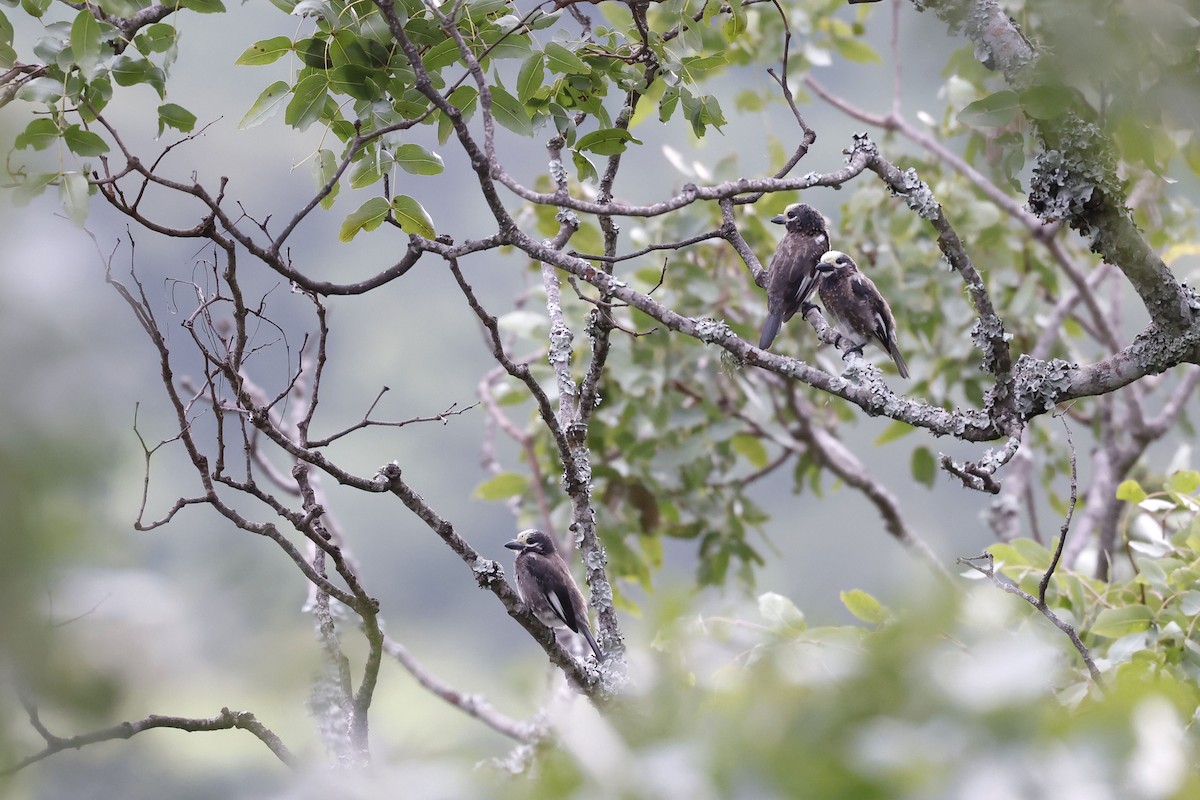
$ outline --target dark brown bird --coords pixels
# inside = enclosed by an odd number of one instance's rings
[[[771,258],[767,283],[768,315],[759,342],[760,349],[768,349],[778,333],[782,323],[788,321],[804,304],[816,285],[816,265],[822,254],[829,250],[829,239],[822,214],[807,204],[797,203],[788,206],[783,213],[772,218],[772,222],[785,225],[786,233]]]
[[[909,378],[908,369],[896,343],[896,323],[889,306],[871,279],[859,271],[854,261],[845,253],[830,250],[822,256],[816,268],[819,273],[818,290],[828,316],[842,334],[855,343],[851,350],[862,354],[863,346],[873,339],[887,351],[896,365],[902,378]]]
[[[551,628],[565,627],[585,638],[598,659],[602,661],[604,657],[590,630],[587,609],[582,593],[575,582],[565,561],[559,553],[552,537],[535,528],[520,532],[516,539],[506,543],[504,547],[517,551],[514,566],[518,591],[523,601],[540,621]]]

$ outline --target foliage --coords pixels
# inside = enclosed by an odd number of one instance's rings
[[[150,482],[159,448],[181,452],[199,486],[158,511],[143,502],[134,526],[150,531],[199,506],[233,529],[270,540],[306,591],[325,664],[312,703],[323,743],[341,765],[369,762],[368,714],[386,653],[432,693],[533,753],[551,738],[549,712],[520,723],[436,678],[389,635],[338,511],[374,494],[396,503],[464,562],[463,586],[481,586],[605,717],[582,749],[563,726],[563,751],[542,754],[536,792],[593,794],[600,775],[614,794],[801,794],[835,797],[960,796],[1000,787],[1017,796],[1061,796],[1060,772],[1136,797],[1182,797],[1197,790],[1190,728],[1200,677],[1192,621],[1200,607],[1195,472],[1175,472],[1153,493],[1133,479],[1150,445],[1183,426],[1200,377],[1200,302],[1171,269],[1195,247],[1192,203],[1171,188],[1180,169],[1200,170],[1192,113],[1198,92],[1186,13],[1163,1],[1114,10],[1120,22],[1079,37],[1077,20],[1109,13],[1111,2],[1029,0],[1016,27],[992,2],[918,2],[971,40],[947,60],[941,116],[904,117],[898,29],[886,65],[868,28],[884,16],[834,0],[787,3],[695,1],[515,4],[512,0],[277,0],[269,37],[243,43],[235,74],[262,87],[235,127],[200,119],[177,90],[182,21],[196,14],[239,16],[219,0],[63,2],[25,0],[0,16],[0,104],[20,118],[9,161],[14,200],[27,203],[50,190],[75,226],[127,221],[132,274],[116,274],[116,252],[103,255],[107,281],[149,341],[174,428],[159,444],[141,443]],[[752,584],[767,555],[760,536],[770,521],[762,480],[782,473],[793,493],[869,503],[886,532],[941,575],[949,558],[935,554],[849,431],[865,414],[890,418],[875,443],[905,439],[912,483],[931,489],[944,477],[998,496],[988,509],[1000,569],[1033,596],[1052,559],[1019,511],[1062,510],[1076,454],[1038,419],[1059,406],[1092,442],[1097,465],[1045,607],[1079,631],[1106,681],[1097,687],[1072,650],[1030,606],[1015,635],[1003,634],[1016,601],[987,586],[894,607],[854,589],[842,601],[865,626],[815,627],[780,593],[759,595],[763,624],[710,619],[666,628],[653,657],[628,658],[619,615],[652,590],[672,539],[694,543],[697,587]],[[372,445],[370,429],[447,419],[448,414],[386,422],[370,417],[328,435],[317,406],[339,387],[323,377],[335,350],[330,298],[353,302],[407,275],[420,260],[442,266],[484,334],[491,361],[478,386],[488,423],[483,475],[463,471],[454,499],[508,503],[517,526],[537,525],[577,545],[606,662],[585,665],[534,616],[447,510],[424,499],[419,456],[364,468],[334,444]],[[830,216],[834,242],[852,252],[896,310],[912,383],[887,378],[816,313],[797,315],[772,353],[753,347],[764,312],[760,288],[778,234],[768,222],[801,192]],[[200,134],[230,142],[264,124],[304,140],[314,188],[260,214],[186,162]],[[795,174],[817,140],[804,103],[813,96],[883,135],[852,137],[843,169]],[[822,84],[822,66],[880,83],[882,63],[895,76],[891,112],[881,116]],[[139,237],[183,242],[161,278],[192,305],[150,293],[134,254]],[[224,711],[215,718],[183,718],[175,728],[249,730],[288,766],[296,759],[256,717]],[[505,302],[473,288],[463,268],[483,262],[537,284]],[[755,138],[715,160],[698,148],[750,119]],[[959,463],[913,431],[995,446]],[[357,252],[385,263],[358,279],[327,254]],[[49,754],[77,745],[52,735],[28,712]],[[395,320],[387,343],[427,345]],[[1146,306],[1134,337],[1124,287]],[[154,114],[122,109],[118,99],[150,96]],[[303,232],[342,251],[299,247]],[[656,786],[668,766],[690,784]],[[755,123],[790,116],[786,134]],[[344,641],[361,634],[363,653],[347,656]],[[280,280],[294,290],[286,302],[270,297]],[[431,213],[449,195],[458,214]],[[147,146],[137,128],[167,141]]]
[[[952,798],[977,795],[1035,798],[1186,798],[1200,791],[1200,778],[1189,767],[1200,752],[1192,724],[1200,695],[1193,675],[1119,639],[1107,649],[1105,691],[1082,688],[1087,676],[1070,646],[1041,616],[1022,613],[1023,603],[983,584],[961,595],[933,589],[908,595],[903,612],[885,609],[862,591],[846,603],[866,624],[809,627],[795,608],[776,595],[760,597],[759,614],[746,618],[685,618],[660,637],[648,684],[641,687],[624,712],[600,721],[578,713],[563,723],[565,748],[549,755],[534,779],[514,779],[507,797],[663,797],[816,796],[832,798]]]

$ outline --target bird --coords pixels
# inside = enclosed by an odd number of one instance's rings
[[[768,349],[778,333],[782,323],[788,321],[804,305],[816,282],[816,265],[822,254],[829,250],[829,238],[823,216],[811,205],[795,203],[786,207],[783,213],[772,218],[771,222],[785,225],[786,233],[771,258],[767,283],[768,313],[759,341],[759,349]]]
[[[822,256],[816,267],[819,274],[818,293],[825,306],[825,311],[841,333],[855,343],[848,352],[855,351],[860,355],[865,344],[873,339],[887,351],[896,365],[901,377],[907,379],[910,373],[896,343],[896,323],[889,306],[871,279],[861,272],[851,257],[843,252],[830,250]]]
[[[541,530],[529,529],[518,534],[517,538],[504,544],[506,548],[518,551],[514,564],[517,587],[522,600],[542,623],[551,628],[565,627],[585,638],[599,661],[604,661],[604,656],[589,628],[587,607],[582,594],[571,574],[566,562],[559,553],[553,538]]]

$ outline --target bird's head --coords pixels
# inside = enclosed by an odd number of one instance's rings
[[[831,250],[823,254],[820,260],[816,266],[817,271],[823,273],[830,273],[843,269],[853,270],[857,268],[851,257],[841,251]]]
[[[825,224],[823,216],[812,206],[802,203],[795,203],[786,207],[782,214],[777,215],[770,220],[774,223],[785,225],[787,231],[793,233],[801,233],[811,235],[821,234],[825,232]]]
[[[552,555],[557,551],[553,538],[538,529],[528,529],[518,534],[517,538],[508,542],[504,546],[509,549],[525,552],[531,552],[546,556]]]

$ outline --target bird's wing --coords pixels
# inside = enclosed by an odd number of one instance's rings
[[[555,616],[572,631],[578,632],[578,618],[571,593],[570,574],[559,574],[566,568],[560,559],[553,560],[539,555],[531,564],[531,571],[535,579],[538,591],[546,601]]]
[[[871,317],[868,327],[883,349],[888,352],[895,364],[902,378],[908,378],[908,369],[896,343],[896,331],[894,317],[886,301],[870,279],[858,273],[853,280],[853,291],[857,296],[865,301],[870,310]]]
[[[794,315],[816,287],[818,276],[816,266],[823,254],[828,251],[828,237],[824,234],[814,236],[799,235],[795,240],[790,253],[791,263],[789,269],[790,284],[793,288],[788,300],[784,320],[788,320]]]

